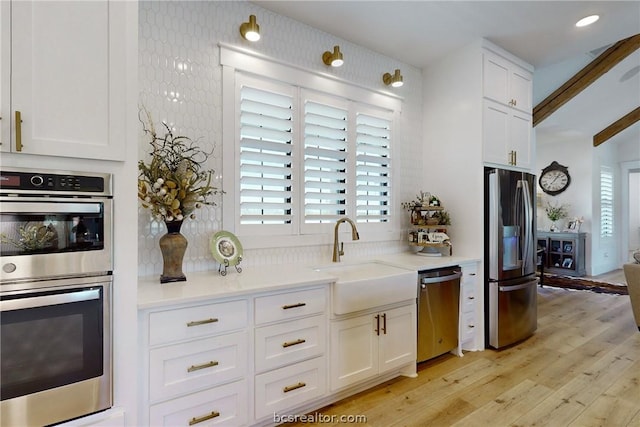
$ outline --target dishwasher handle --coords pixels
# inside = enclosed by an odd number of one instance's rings
[[[462,276],[462,272],[458,271],[454,274],[445,276],[435,277],[428,277],[422,278],[421,277],[420,282],[422,285],[435,283],[439,283],[458,279]],[[424,286],[421,287],[424,288]]]

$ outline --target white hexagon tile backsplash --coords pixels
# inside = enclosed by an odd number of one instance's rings
[[[334,73],[337,77],[368,87],[380,87],[382,73],[401,67],[405,80],[403,109],[400,121],[402,130],[395,139],[404,146],[396,152],[397,171],[396,182],[417,183],[422,172],[416,159],[422,156],[420,126],[410,126],[421,121],[422,87],[420,70],[262,8],[253,3],[242,1],[140,1],[139,6],[139,101],[151,114],[156,124],[166,122],[177,132],[199,140],[214,151],[206,166],[220,172],[222,168],[222,85],[218,43],[223,42],[252,49],[262,54],[311,70]],[[185,221],[181,230],[189,242],[183,267],[185,272],[218,269],[209,251],[209,238],[221,228],[222,209],[220,205],[196,210],[196,219]],[[307,264],[329,261],[331,252],[329,245],[246,250],[243,265],[263,265],[273,263],[298,263]],[[158,244],[159,237],[166,232],[164,224],[151,220],[148,210],[139,208],[139,276],[158,274],[162,271],[162,259]],[[392,241],[387,244],[360,242],[353,248],[354,255],[362,256],[393,252],[405,247],[403,241]],[[257,15],[262,37],[258,45],[251,45],[240,36],[239,26],[251,14]],[[331,49],[336,44],[340,44],[347,66],[328,71],[321,59],[322,51]],[[399,185],[398,200],[412,197],[416,189],[409,185]],[[148,142],[140,130],[139,154],[142,159],[149,150]],[[218,173],[215,185],[224,188]]]

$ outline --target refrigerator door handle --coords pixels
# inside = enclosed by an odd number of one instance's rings
[[[532,272],[531,268],[533,261],[533,232],[532,227],[533,209],[531,195],[529,186],[527,180],[522,180],[521,184],[523,192],[525,220],[524,236],[525,242],[523,250],[523,273],[526,274]]]
[[[493,171],[489,176],[489,244],[489,277],[497,280],[500,276],[499,270],[501,266],[499,265],[500,261],[499,253],[501,246],[499,240],[499,226],[498,222],[499,214],[499,183],[497,171]]]
[[[537,286],[537,279],[535,280],[518,285],[512,286],[499,286],[499,288],[498,288],[500,292],[507,292],[519,290],[524,289],[533,285]]]

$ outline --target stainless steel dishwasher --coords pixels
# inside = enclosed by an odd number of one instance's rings
[[[454,349],[458,346],[459,322],[459,303],[461,270],[459,266],[422,271],[418,275],[418,317],[417,362],[421,362],[443,354]]]

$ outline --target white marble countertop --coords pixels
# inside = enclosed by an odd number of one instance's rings
[[[226,276],[220,275],[217,270],[211,271],[186,273],[187,281],[159,284],[159,276],[140,277],[138,283],[138,309],[142,310],[156,308],[168,305],[196,302],[206,298],[224,298],[240,296],[267,291],[274,291],[299,286],[309,286],[333,283],[337,280],[336,273],[331,268],[318,270],[312,266],[304,266],[292,264],[281,264],[264,266],[244,267],[242,273],[237,273],[234,268],[229,268]],[[477,259],[462,257],[427,257],[406,252],[352,261],[347,264],[355,264],[363,262],[377,262],[404,269],[419,271],[455,265],[467,262],[479,261]]]
[[[478,258],[463,257],[457,256],[445,256],[435,257],[419,255],[409,252],[405,252],[401,253],[391,254],[379,259],[378,257],[378,261],[391,265],[418,271],[433,269],[458,265],[463,263],[478,262]]]
[[[226,276],[220,275],[217,270],[211,271],[186,273],[187,281],[160,284],[158,276],[140,278],[138,284],[138,309],[147,309],[170,304],[188,303],[206,298],[222,298],[238,296],[264,291],[272,291],[297,286],[327,284],[335,281],[335,276],[320,271],[316,271],[309,267],[290,264],[248,267],[243,267],[242,273],[237,273],[235,268],[229,268]]]

